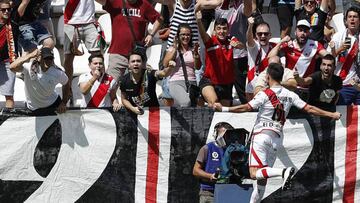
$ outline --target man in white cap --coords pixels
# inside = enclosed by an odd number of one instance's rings
[[[286,62],[285,67],[292,70],[298,70],[299,76],[304,78],[310,76],[315,70],[316,60],[318,57],[322,57],[328,54],[328,52],[324,48],[322,44],[316,41],[309,39],[310,31],[310,23],[306,20],[300,20],[297,24],[295,35],[296,39],[292,40],[287,35],[282,41],[282,43],[277,44],[268,55],[268,57],[272,57],[280,54],[286,57]],[[298,86],[298,91],[302,94],[303,92],[307,93],[307,87],[305,86],[302,87]],[[307,95],[305,95],[302,99],[306,100]]]

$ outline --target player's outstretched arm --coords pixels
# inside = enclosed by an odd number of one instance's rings
[[[248,112],[252,110],[251,106],[248,104],[242,104],[237,106],[227,107],[223,107],[220,103],[216,103],[213,105],[213,109],[216,111],[223,112],[232,112],[237,113]]]
[[[340,119],[341,115],[339,112],[332,112],[326,111],[314,106],[310,105],[306,105],[304,108],[304,110],[308,113],[318,116],[329,117],[336,120]]]

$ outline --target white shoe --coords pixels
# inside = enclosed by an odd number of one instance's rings
[[[295,173],[295,169],[292,167],[288,167],[287,169],[286,167],[283,178],[282,190],[284,191],[289,189],[291,185],[291,180],[293,177]]]

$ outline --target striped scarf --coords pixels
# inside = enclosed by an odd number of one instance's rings
[[[13,34],[11,23],[10,22],[5,25],[7,43],[9,59],[9,60],[11,64],[14,60],[15,61],[16,56],[15,47],[14,39]]]

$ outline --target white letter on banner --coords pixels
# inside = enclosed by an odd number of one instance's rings
[[[39,141],[48,127],[57,119],[56,116],[48,116],[46,117],[12,117],[7,119],[0,127],[0,175],[0,179],[5,180],[17,180],[40,181],[44,181],[44,178],[38,174],[34,167],[33,160],[35,149]]]
[[[116,125],[111,113],[105,110],[85,110],[80,111],[68,111],[67,113],[56,116],[36,117],[18,117],[10,118],[3,123],[0,128],[0,175],[1,180],[26,180],[43,181],[42,185],[25,201],[28,202],[74,202],[80,198],[94,183],[102,173],[106,167],[113,153],[116,143]],[[59,119],[62,127],[62,143],[56,163],[46,178],[42,178],[35,170],[33,164],[33,156],[36,145],[45,131],[56,119]],[[14,130],[19,128],[21,126],[20,130]]]

